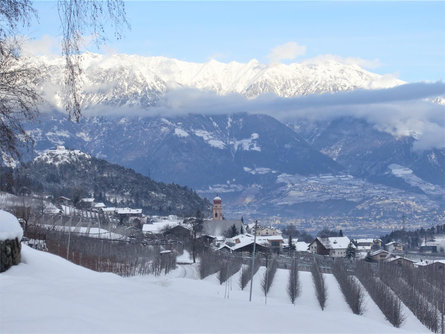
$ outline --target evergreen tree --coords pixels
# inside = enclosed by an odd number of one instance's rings
[[[346,257],[350,259],[355,258],[356,254],[356,250],[352,242],[350,242],[346,251]]]

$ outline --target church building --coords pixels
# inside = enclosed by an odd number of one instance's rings
[[[213,200],[212,219],[215,220],[223,220],[222,209],[222,202],[221,198],[217,195]]]

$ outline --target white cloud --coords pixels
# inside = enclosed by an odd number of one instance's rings
[[[45,35],[40,39],[30,39],[22,38],[22,51],[23,55],[28,56],[54,56],[60,54],[60,39],[49,35]]]
[[[299,56],[305,55],[307,47],[294,42],[289,42],[284,44],[279,45],[272,49],[268,56],[269,59],[272,64],[279,63],[283,60],[292,60]]]

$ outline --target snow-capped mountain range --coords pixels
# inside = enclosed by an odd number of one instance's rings
[[[87,109],[99,105],[137,107],[149,107],[155,105],[167,92],[179,89],[194,89],[205,92],[211,92],[220,95],[239,94],[248,98],[252,98],[265,94],[273,94],[280,97],[289,97],[330,92],[350,91],[356,89],[376,89],[393,87],[405,83],[391,76],[384,76],[367,71],[357,65],[344,63],[337,59],[329,58],[289,64],[261,64],[255,59],[245,63],[232,62],[224,63],[214,60],[203,63],[194,63],[163,57],[148,57],[121,54],[109,55],[102,55],[91,53],[84,53],[81,63],[83,70],[83,84],[81,93],[83,98],[83,107]],[[51,105],[61,110],[64,58],[37,57],[33,61],[40,65],[45,65],[47,70],[42,89],[46,99]]]

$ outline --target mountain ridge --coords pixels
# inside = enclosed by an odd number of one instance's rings
[[[405,83],[395,78],[370,72],[355,64],[348,64],[333,58],[307,60],[300,63],[284,64],[262,64],[255,60],[244,63],[233,62],[223,63],[213,59],[204,63],[193,63],[165,57],[148,57],[122,54],[102,55],[87,52],[83,54],[81,65],[84,74],[81,91],[82,105],[85,109],[92,108],[98,104],[116,106],[139,107],[151,107],[157,104],[167,92],[182,88],[190,88],[205,92],[212,92],[220,95],[237,94],[249,98],[253,98],[266,94],[273,94],[280,97],[290,97],[303,95],[349,91],[356,89],[373,89],[390,88]],[[64,62],[62,58],[44,56],[31,59],[39,66],[44,65],[47,69],[42,88],[43,94],[51,106],[63,111],[61,86]]]

